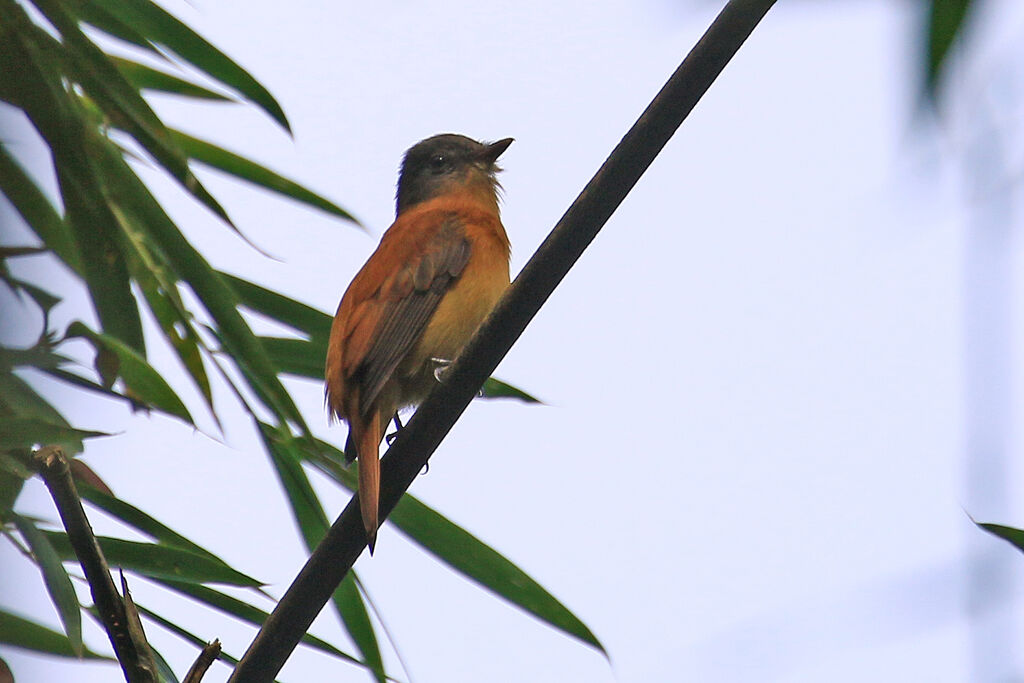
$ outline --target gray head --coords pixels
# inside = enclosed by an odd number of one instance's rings
[[[396,213],[398,214],[420,203],[448,193],[463,190],[473,193],[489,193],[496,203],[497,180],[496,173],[501,170],[495,162],[513,141],[511,137],[492,143],[481,143],[459,134],[440,134],[420,141],[406,152],[401,167],[396,196]]]

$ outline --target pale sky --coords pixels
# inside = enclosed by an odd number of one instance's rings
[[[415,683],[489,681],[646,683],[652,681],[1003,681],[1022,668],[1021,655],[999,651],[983,672],[973,668],[963,583],[967,547],[994,554],[1004,571],[1024,571],[1019,553],[974,529],[967,516],[1024,527],[1019,478],[992,484],[1006,495],[974,496],[965,486],[965,326],[967,231],[987,197],[967,194],[962,163],[973,102],[1014,102],[1015,111],[995,110],[1011,129],[1006,154],[1021,169],[1020,104],[999,85],[1019,83],[1024,14],[1015,2],[995,2],[979,24],[980,48],[957,74],[961,102],[944,128],[914,116],[916,3],[865,1],[821,3],[782,1],[772,10],[494,374],[544,399],[546,406],[476,401],[440,448],[411,492],[511,558],[578,615],[605,645],[612,662],[454,575],[384,524],[375,555],[356,564],[410,670],[407,676],[386,647],[392,674]],[[517,138],[503,158],[504,215],[517,271],[713,18],[720,2],[283,3],[198,1],[167,6],[253,73],[281,102],[296,133],[292,141],[254,107],[157,102],[167,123],[240,151],[324,193],[358,216],[373,234],[206,172],[204,179],[246,235],[281,260],[267,261],[166,182],[157,187],[181,226],[213,264],[329,311],[392,219],[397,164],[406,147],[436,132],[459,132],[480,139]],[[162,417],[133,418],[118,405],[62,402],[76,426],[124,433],[91,443],[85,459],[121,496],[283,593],[304,558],[287,506],[252,430],[239,414],[227,421],[227,448]],[[135,579],[134,598],[241,655],[255,632]],[[4,546],[0,559],[19,592],[2,591],[0,605],[57,624],[37,575]],[[112,665],[58,666],[4,651],[19,680],[119,681]],[[282,681],[369,680],[361,670],[301,649],[280,675]],[[313,430],[342,446],[344,428],[327,428],[319,383],[289,382]],[[152,626],[152,642],[183,675],[194,649]],[[1021,336],[1020,280],[1011,277],[1005,292],[1013,343]],[[38,481],[22,496],[21,511],[56,518]],[[352,651],[329,608],[314,625],[315,633]],[[1001,611],[996,633],[1019,638],[1021,608],[1016,602]],[[332,519],[349,497],[316,478]],[[176,384],[206,429],[212,428],[179,372]],[[1012,274],[1021,260],[1020,245],[1011,240],[1002,252]],[[1016,396],[1024,378],[1014,364],[1002,375]],[[1020,462],[1020,435],[1008,430],[1007,457]],[[88,626],[87,642],[106,650],[104,635]],[[205,680],[224,681],[228,669],[218,665]],[[87,315],[66,305],[58,321]]]

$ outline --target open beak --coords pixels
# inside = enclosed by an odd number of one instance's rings
[[[514,140],[513,138],[507,138],[485,145],[480,157],[484,161],[492,165],[511,144]]]

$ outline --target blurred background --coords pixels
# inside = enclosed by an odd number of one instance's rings
[[[385,661],[398,679],[417,681],[1023,681],[1020,592],[1024,558],[970,520],[1024,526],[1020,479],[1021,300],[1019,210],[1024,152],[1024,6],[1011,0],[976,1],[932,103],[924,93],[923,2],[870,0],[784,1],[771,11],[494,374],[544,400],[545,406],[477,400],[442,445],[411,492],[515,561],[578,615],[600,639],[610,658],[537,622],[454,574],[384,524],[374,558],[362,557],[356,567],[403,659],[386,645]],[[577,2],[209,3],[163,3],[262,81],[286,109],[294,140],[251,105],[201,105],[153,95],[156,112],[181,129],[240,151],[336,200],[365,224],[370,233],[208,171],[199,175],[246,235],[275,259],[256,252],[152,168],[136,167],[198,249],[216,266],[330,312],[390,221],[398,163],[406,147],[436,132],[459,132],[478,139],[517,138],[503,158],[504,215],[516,273],[721,8],[719,2]],[[282,593],[306,557],[283,496],[247,417],[226,412],[222,444],[208,415],[193,410],[202,432],[159,416],[133,416],[123,405],[67,391],[52,380],[31,376],[41,392],[81,422],[119,435],[89,442],[84,459],[119,494]],[[0,545],[0,604],[60,629],[37,572],[8,545]],[[237,656],[255,633],[139,579],[133,595],[171,616],[203,624]],[[19,681],[119,681],[115,666],[44,659],[10,648],[1,651]],[[58,325],[93,313],[69,274],[40,257],[17,261],[19,270],[68,296],[52,314]],[[301,649],[282,671],[283,681],[368,679],[367,673]],[[42,145],[26,121],[0,107],[4,144],[24,160],[40,149],[33,174],[53,186]],[[320,383],[287,382],[313,431],[341,447],[345,429],[327,428]],[[158,339],[149,352],[191,406],[202,403]],[[56,518],[44,486],[31,480],[19,502],[23,514]],[[181,666],[194,658],[194,649],[153,627],[148,634],[165,657]],[[332,520],[349,497],[315,478]],[[12,235],[28,238],[12,208],[0,199],[0,219]],[[337,622],[325,610],[313,631],[344,643]],[[7,341],[33,342],[35,331],[4,322]],[[104,634],[88,623],[85,642],[106,652]],[[205,680],[226,679],[228,669],[217,664]]]

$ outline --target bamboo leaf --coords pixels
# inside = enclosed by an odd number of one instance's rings
[[[84,151],[79,145],[80,140],[55,150],[55,162],[68,222],[75,237],[77,247],[82,259],[84,277],[103,330],[139,352],[145,354],[144,337],[137,303],[131,291],[129,275],[116,227],[116,221],[109,208],[101,199],[103,194]],[[88,137],[83,128],[81,138]],[[50,145],[54,146],[54,139],[49,139]]]
[[[327,517],[301,465],[301,457],[293,437],[289,434],[259,421],[257,425],[285,491],[308,550],[312,551],[326,534],[329,524]],[[331,597],[344,626],[356,645],[369,668],[374,671],[378,681],[384,681],[386,677],[377,639],[365,605],[356,585],[353,572],[349,572]]]
[[[290,420],[308,433],[307,428],[291,397],[281,383],[270,360],[237,309],[239,302],[236,294],[203,257],[185,238],[159,205],[145,186],[134,174],[127,174],[124,179],[126,183],[126,191],[114,199],[119,210],[129,224],[145,230],[147,239],[158,249],[177,277],[186,282],[199,298],[218,326],[212,331],[224,345],[259,399],[282,420]],[[105,166],[124,166],[124,160],[118,155],[105,152],[96,162]]]
[[[1024,530],[996,524],[973,522],[981,529],[1009,543],[1024,553]]]
[[[177,145],[191,158],[218,170],[302,203],[358,224],[354,217],[339,206],[299,184],[276,173],[246,158],[205,141],[172,129],[171,134]]]
[[[90,487],[82,487],[80,491],[81,497],[94,506],[153,539],[162,545],[177,547],[199,555],[204,555],[219,562],[224,562],[208,550],[190,540],[129,503]]]
[[[269,613],[248,603],[206,586],[169,580],[157,580],[161,584],[223,613],[255,626],[262,626]],[[367,666],[363,662],[349,654],[344,652],[315,636],[306,633],[302,640],[306,645],[332,656],[360,666]]]
[[[972,5],[972,0],[930,0],[925,31],[926,35],[924,43],[926,52],[924,57],[925,67],[924,93],[933,102],[936,98],[939,83],[949,56],[956,41],[963,33],[966,18]]]
[[[148,40],[164,47],[260,107],[286,130],[290,132],[290,127],[280,106],[267,90],[246,71],[183,23],[157,5],[146,0],[86,0],[87,5],[103,9],[110,15],[116,17],[124,24],[133,27]]]
[[[75,651],[66,635],[54,631],[37,623],[0,609],[0,643],[37,652],[63,657],[115,661],[109,657],[99,655],[87,648],[83,648],[81,656]]]
[[[144,231],[137,231],[132,241],[139,258],[130,260],[131,269],[164,337],[174,350],[193,383],[201,394],[218,429],[221,425],[213,403],[212,390],[200,350],[204,346],[191,321],[191,316],[181,300],[173,277],[164,263],[157,263],[150,245],[145,243]]]
[[[242,305],[273,320],[283,323],[304,334],[308,337],[323,340],[323,348],[326,353],[326,341],[329,337],[332,321],[331,316],[313,307],[290,298],[280,293],[227,273],[217,272],[237,294]]]
[[[149,40],[129,24],[122,21],[108,12],[92,3],[75,0],[66,2],[64,7],[82,21],[114,37],[139,47],[155,56],[164,57]]]
[[[322,381],[324,377],[324,365],[325,353],[320,345],[306,340],[270,337],[259,337],[260,341],[279,372]]]
[[[8,513],[7,518],[13,522],[30,549],[41,572],[48,592],[61,620],[70,645],[77,656],[82,656],[83,652],[81,610],[75,590],[61,560],[45,536],[30,520],[15,513]]]
[[[0,451],[0,473],[5,473],[23,481],[30,479],[35,474],[22,459],[15,457],[8,452]],[[0,506],[0,511],[6,512],[10,510],[10,506]]]
[[[525,392],[515,387],[493,377],[490,377],[483,385],[480,396],[483,398],[493,399],[502,398],[513,398],[528,403],[543,404],[540,400]]]
[[[44,371],[48,374],[54,377],[79,388],[94,392],[117,400],[126,402],[134,410],[143,410],[147,409],[147,405],[133,398],[94,382],[77,374],[60,369],[45,368]]]
[[[413,541],[461,574],[553,627],[593,647],[606,655],[606,651],[589,628],[574,614],[546,590],[513,563],[471,534],[411,496],[405,495],[390,515],[389,520]]]
[[[38,445],[74,443],[82,439],[111,435],[107,433],[75,429],[62,424],[58,424],[35,418],[4,418],[0,423],[0,449],[31,448]]]
[[[10,276],[4,273],[4,268],[0,264],[0,280],[9,286],[14,292],[27,294],[35,303],[44,314],[44,316],[48,315],[51,309],[59,303],[62,299],[31,283]],[[40,353],[37,357],[42,358],[44,354]]]
[[[231,98],[166,72],[124,58],[112,57],[114,63],[131,85],[140,90],[148,90],[184,96],[204,100],[227,102],[235,102]]]
[[[174,634],[192,644],[201,650],[206,645],[208,641],[174,623],[141,605],[136,605],[140,614]],[[217,658],[219,660],[233,665],[238,663],[238,659],[221,650]]]
[[[552,626],[594,647],[607,655],[603,647],[588,627],[577,617],[527,574],[508,559],[407,492],[387,519],[414,542],[459,573]],[[332,445],[321,440],[316,440],[317,451],[304,451],[305,458],[330,477],[349,490],[356,490],[356,475],[345,468],[345,455]]]
[[[12,429],[11,438],[23,442],[33,438],[31,443],[23,443],[22,447],[29,448],[35,443],[61,446],[69,456],[83,451],[82,436],[77,434],[58,411],[23,380],[12,372],[0,372],[0,416],[5,416],[0,426],[0,434],[6,427]],[[18,426],[10,417],[36,420],[46,427],[29,423]],[[50,428],[55,426],[63,436],[59,438],[41,439],[33,439],[34,436],[57,436],[58,432]],[[86,432],[90,436],[102,436],[100,432]],[[13,430],[24,430],[19,433]]]
[[[224,210],[189,169],[186,157],[174,144],[167,129],[145,101],[138,90],[130,84],[102,50],[86,37],[79,27],[76,19],[67,13],[58,0],[34,0],[35,4],[58,30],[70,58],[65,63],[74,70],[69,76],[79,83],[92,100],[100,107],[113,124],[128,131],[182,187],[232,227],[234,227]]]
[[[150,645],[149,650],[152,655],[156,668],[157,674],[159,675],[161,683],[180,683],[173,669],[159,651],[158,651]]]
[[[77,273],[82,273],[81,256],[76,245],[72,231],[46,196],[13,157],[9,155],[4,145],[0,143],[0,190],[44,244]]]
[[[180,419],[190,425],[194,423],[185,405],[163,378],[142,356],[125,344],[112,336],[90,330],[80,322],[74,322],[68,327],[66,338],[82,338],[91,342],[99,353],[106,352],[115,355],[118,365],[117,372],[125,383],[127,393],[137,400],[162,412]]]
[[[159,544],[139,542],[107,537],[98,537],[99,544],[109,565],[154,578],[164,578],[197,583],[216,583],[246,587],[259,587],[265,584],[232,568],[222,561],[216,559],[207,554],[197,553],[182,548]],[[65,532],[46,531],[45,534],[63,561],[77,561],[76,557]]]

